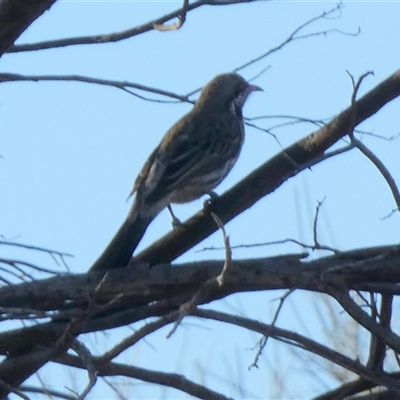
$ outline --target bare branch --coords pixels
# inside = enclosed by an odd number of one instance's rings
[[[261,323],[257,321],[237,316],[233,316],[228,314],[211,310],[197,309],[193,315],[203,318],[211,319],[236,325],[262,334],[313,353],[329,360],[367,379],[380,385],[384,385],[400,394],[400,384],[397,380],[392,378],[387,374],[378,371],[374,371],[366,367],[360,363],[347,357],[342,354],[331,349],[303,336],[296,333]]]
[[[216,280],[223,264],[223,260],[182,264],[173,268],[168,265],[157,266],[147,270],[121,269],[111,271],[96,299],[98,303],[106,304],[111,301],[120,293],[124,293],[124,297],[114,304],[113,308],[99,315],[100,306],[93,307],[92,315],[97,315],[95,319],[83,319],[79,328],[81,333],[103,330],[129,324],[153,316],[161,316],[177,310],[182,305],[189,301],[200,291],[195,305],[201,300],[202,304],[237,292],[259,290],[296,288],[317,291],[326,291],[325,286],[321,287],[321,278],[325,285],[334,285],[338,280],[345,281],[349,287],[361,290],[368,290],[372,284],[375,290],[381,289],[380,283],[384,283],[383,290],[388,291],[392,285],[400,281],[400,256],[397,246],[350,251],[308,262],[300,262],[301,255],[274,257],[267,259],[233,260],[223,288],[216,281],[209,292],[201,292],[199,288],[204,282]],[[66,320],[82,316],[82,307],[87,307],[89,297],[97,285],[99,274],[82,275],[78,276],[64,276],[0,289],[0,306],[19,306],[34,305],[39,308],[64,309],[52,322],[19,330],[0,333],[0,354],[15,354],[30,346],[47,346],[66,329]],[[42,303],[44,298],[48,299],[46,303]]]
[[[90,36],[84,36],[80,37],[46,41],[30,44],[16,45],[10,48],[7,53],[11,53],[42,50],[47,49],[51,49],[75,45],[100,44],[121,41],[155,29],[156,26],[160,26],[173,19],[182,15],[182,9],[178,9],[178,10],[144,24],[124,31],[113,33]],[[204,5],[229,5],[241,3],[249,3],[257,0],[236,0],[226,1],[200,0],[187,5],[186,13],[196,9]]]
[[[399,361],[400,338],[391,328],[393,296],[400,295],[400,252],[397,246],[341,252],[320,244],[317,235],[318,218],[322,202],[318,203],[313,224],[313,246],[307,245],[292,238],[273,243],[293,242],[305,248],[334,251],[335,255],[308,262],[300,254],[264,259],[233,261],[231,246],[223,225],[301,171],[333,156],[357,148],[372,161],[387,181],[400,211],[400,194],[394,179],[376,156],[354,137],[356,126],[400,94],[400,70],[359,100],[356,95],[366,74],[356,82],[352,77],[353,90],[350,107],[330,122],[293,117],[268,129],[262,128],[247,120],[246,124],[270,134],[279,142],[272,130],[294,123],[310,123],[317,127],[317,131],[285,150],[252,173],[244,180],[184,224],[182,230],[174,232],[136,256],[127,270],[117,270],[104,275],[93,273],[76,276],[66,275],[35,281],[36,272],[56,273],[28,262],[11,259],[0,259],[0,270],[11,276],[10,280],[0,277],[9,287],[0,288],[0,319],[38,320],[36,324],[0,333],[0,377],[0,398],[11,392],[22,398],[29,398],[22,392],[30,387],[17,386],[49,361],[86,370],[90,380],[79,398],[84,399],[95,384],[98,376],[124,376],[175,388],[196,397],[221,400],[227,398],[179,375],[146,370],[113,362],[113,359],[151,333],[176,321],[172,333],[184,317],[191,315],[237,325],[262,335],[254,366],[270,337],[316,355],[360,376],[359,380],[335,393],[359,393],[361,387],[389,389],[384,393],[400,393],[399,375],[386,373],[383,367],[387,348],[391,347]],[[298,334],[275,327],[286,298],[297,289],[330,294],[362,326],[369,330],[372,336],[368,364],[362,363]],[[171,31],[181,28],[188,17],[188,12],[204,5],[226,5],[249,2],[254,0],[201,0],[190,4],[189,0],[184,0],[180,10],[144,25],[119,33],[46,42],[14,47],[10,52],[26,51],[88,43],[102,43],[126,39],[151,30]],[[287,289],[280,301],[270,326],[248,319],[201,309],[197,306],[225,297],[231,293],[264,290]],[[144,100],[160,102],[192,102],[189,97],[197,91],[182,95],[130,82],[106,80],[76,75],[64,76],[26,76],[2,73],[0,82],[23,81],[76,81],[113,87]],[[142,321],[149,317],[158,317],[126,338],[100,357],[93,357],[89,349],[77,340],[78,335]],[[168,263],[217,229],[222,230],[226,259],[178,265],[172,268]],[[340,10],[339,6],[304,23],[279,45],[235,70],[240,70],[272,54],[293,41],[338,32],[349,35],[356,35],[333,29],[308,33],[306,27]],[[381,303],[375,293],[371,298],[360,292],[367,306],[357,304],[348,293],[352,290],[382,292]],[[331,145],[344,138],[347,133],[351,141],[339,150],[327,152]],[[31,249],[48,252],[56,262],[68,254],[32,247]],[[56,392],[46,392],[44,385],[40,393],[68,399],[72,397]],[[31,247],[0,241],[0,245]],[[24,283],[10,286],[16,278]],[[155,98],[143,96],[141,92],[151,93]],[[72,348],[78,356],[67,354]],[[177,24],[169,21],[178,17]],[[7,0],[0,0],[0,8]]]
[[[217,278],[217,281],[221,287],[224,283],[230,267],[232,263],[232,253],[229,240],[229,236],[227,236],[226,232],[221,220],[219,218],[216,214],[212,213],[212,215],[217,224],[221,230],[222,232],[225,251],[225,260],[224,265],[220,274]]]
[[[325,199],[325,197],[322,201],[318,201],[317,204],[314,220],[313,225],[313,243],[314,241],[313,249],[330,251],[336,254],[340,254],[340,251],[329,246],[323,245],[320,244],[318,238],[317,230],[318,222],[318,218],[320,210],[321,207]]]
[[[230,270],[232,262],[232,254],[229,242],[229,238],[221,221],[217,215],[213,213],[211,214],[217,225],[222,231],[225,248],[225,260],[221,272],[217,277],[211,278],[202,284],[198,290],[191,299],[180,306],[179,311],[179,316],[170,332],[168,333],[167,338],[171,337],[182,321],[185,315],[189,314],[193,310],[201,303],[217,295],[226,282],[229,270]]]
[[[193,103],[193,101],[189,100],[188,95],[180,95],[167,91],[131,82],[100,79],[85,76],[75,75],[46,75],[42,76],[38,75],[31,76],[8,73],[0,73],[0,83],[4,82],[27,81],[37,82],[42,81],[72,81],[81,82],[113,87],[124,91],[132,95],[134,95],[142,99],[149,101],[166,103],[168,101],[147,98],[139,95],[128,90],[130,88],[172,98],[177,100],[180,102],[184,102]]]
[[[24,392],[28,392],[40,394],[50,395],[61,399],[68,400],[76,400],[76,396],[71,396],[61,392],[47,388],[44,389],[26,385],[20,385],[19,389]]]
[[[322,274],[325,282],[335,282],[336,274],[347,281],[348,287],[364,290],[372,284],[376,285],[380,283],[393,284],[400,281],[400,257],[397,246],[384,246],[375,248],[350,251],[307,262],[301,262],[305,254],[296,254],[276,257],[242,260],[232,260],[231,271],[226,277],[226,283],[223,288],[224,295],[238,291],[301,288],[311,290],[318,289],[318,282]],[[109,272],[101,291],[94,297],[97,303],[96,310],[104,310],[109,302],[116,308],[139,305],[146,301],[151,302],[161,298],[169,298],[173,295],[189,295],[196,291],[202,283],[215,278],[220,274],[224,260],[210,260],[208,261],[175,265],[171,272],[170,265],[166,264],[148,269],[139,270],[124,268]],[[60,276],[0,289],[0,306],[7,307],[33,308],[39,310],[66,310],[69,314],[76,308],[80,308],[87,305],[97,285],[98,280],[103,274],[88,274]],[[114,301],[123,293],[118,303]],[[42,302],[44,298],[48,299],[46,303]],[[69,316],[60,314],[60,318]],[[303,274],[298,273],[300,267]]]
[[[30,268],[39,272],[47,273],[53,275],[64,274],[68,274],[68,272],[63,272],[50,270],[50,269],[39,266],[29,262],[19,260],[9,259],[0,258],[0,263],[2,263],[10,266],[14,268],[19,271],[22,275],[34,281],[34,277],[25,270],[20,267],[21,266]]]
[[[336,299],[346,312],[351,316],[362,326],[382,341],[386,345],[393,349],[395,352],[400,353],[400,338],[388,328],[375,322],[372,318],[355,303],[346,290],[337,288],[329,287],[331,288],[327,288],[326,292]]]
[[[352,135],[351,140],[354,146],[372,162],[384,178],[390,189],[397,207],[396,211],[400,211],[400,192],[395,180],[389,171],[380,159],[360,141]]]
[[[15,272],[11,269],[11,270],[4,267],[0,266],[0,270],[24,282],[27,281],[25,274],[26,273],[19,274]],[[8,285],[12,285],[12,283],[5,278],[3,277],[0,279]],[[0,260],[4,263],[4,260]],[[7,264],[7,261],[5,260],[6,261],[5,264]],[[18,270],[18,266],[16,269]]]
[[[99,363],[103,364],[109,362],[120,354],[124,351],[138,342],[143,338],[150,334],[171,323],[176,320],[178,316],[178,312],[173,312],[168,315],[157,320],[153,322],[147,324],[133,334],[122,341],[117,345],[112,348],[112,349],[96,359]]]
[[[7,241],[0,241],[0,245],[9,246],[19,247],[22,248],[29,250],[36,250],[36,251],[48,253],[62,257],[74,257],[72,254],[50,249],[37,246],[30,245],[19,243]],[[0,80],[1,82],[1,77]]]
[[[289,295],[295,291],[295,289],[289,289],[284,295],[280,297],[278,306],[270,326],[274,327],[278,318],[279,314],[282,309],[284,302],[289,296]],[[259,348],[255,357],[254,362],[250,365],[249,369],[253,367],[257,367],[258,369],[258,362],[261,355],[267,344],[267,343],[269,336],[263,336],[261,340],[260,338],[259,344]]]
[[[352,81],[353,89],[351,100],[351,106],[353,110],[353,122],[350,127],[348,134],[353,145],[372,162],[384,178],[386,181],[391,191],[398,209],[400,213],[400,192],[394,179],[387,168],[385,166],[382,161],[359,140],[354,137],[354,133],[353,131],[356,124],[355,120],[356,118],[356,114],[357,104],[356,99],[358,91],[363,80],[369,75],[373,75],[373,72],[369,71],[360,76],[357,82],[355,82],[354,77],[347,71]]]
[[[340,254],[340,251],[329,246],[322,245],[318,242],[317,237],[317,221],[320,207],[324,200],[322,200],[317,206],[313,226],[313,232],[314,244],[310,245],[291,238],[273,241],[257,243],[245,244],[231,246],[231,249],[261,247],[280,244],[293,243],[298,245],[305,249],[318,250],[324,250],[331,251],[336,254]],[[322,159],[326,159],[348,151],[355,147],[351,145],[334,151],[333,151],[324,155]],[[221,250],[225,247],[209,246],[196,251],[196,252],[200,252],[214,250]]]
[[[326,36],[331,33],[338,33],[349,36],[358,36],[360,32],[360,28],[356,33],[352,33],[341,31],[337,29],[334,29],[316,32],[300,35],[298,34],[301,32],[307,27],[313,24],[313,23],[322,19],[328,19],[328,17],[337,12],[341,12],[341,8],[340,4],[336,4],[338,5],[331,9],[330,10],[310,19],[298,27],[281,43],[277,46],[271,49],[265,53],[238,67],[234,69],[234,72],[237,72],[267,57],[281,49],[289,43],[298,40],[306,39],[311,37],[320,36]]]
[[[339,280],[344,281],[350,286],[359,279],[358,285],[381,282],[400,282],[400,255],[396,246],[361,250],[343,253],[307,263],[299,263],[299,256],[290,256],[274,257],[268,260],[247,260],[233,261],[223,287],[219,286],[216,279],[221,271],[222,261],[195,263],[191,269],[188,265],[176,266],[171,269],[169,265],[137,270],[127,269],[109,271],[107,275],[95,274],[76,276],[62,276],[0,289],[0,304],[4,306],[5,294],[12,294],[9,300],[16,304],[22,299],[17,295],[19,290],[24,301],[35,304],[33,295],[36,291],[41,306],[54,307],[58,302],[52,301],[51,290],[63,299],[68,312],[65,316],[61,314],[52,322],[0,334],[0,354],[19,354],[33,346],[37,348],[51,347],[50,350],[28,354],[13,359],[11,370],[7,359],[0,364],[0,373],[8,372],[14,377],[16,368],[20,371],[24,371],[24,375],[18,375],[18,381],[44,363],[51,357],[64,351],[77,331],[81,333],[124,325],[150,316],[163,315],[169,312],[176,312],[172,317],[182,316],[179,306],[193,302],[197,304],[208,302],[238,291],[259,290],[270,288],[302,288],[315,291],[328,291],[325,285],[333,284]],[[97,304],[92,300],[88,301],[94,291]],[[124,293],[124,297],[115,302],[120,293]],[[189,308],[194,315],[200,310]],[[215,283],[208,287],[202,281]],[[399,339],[395,336],[392,340],[395,344]],[[43,298],[48,299],[48,304],[43,304]],[[104,276],[100,284],[97,278]],[[54,340],[59,337],[57,343],[53,346]],[[385,343],[389,344],[385,333]],[[321,276],[324,282],[321,288]],[[162,298],[171,300],[158,301]],[[144,300],[149,303],[143,306]],[[302,273],[298,274],[300,268]]]
[[[1,386],[8,391],[13,393],[17,395],[19,397],[25,400],[30,400],[30,398],[23,393],[23,392],[18,389],[13,387],[6,382],[1,379],[0,380],[0,386]]]
[[[94,364],[94,359],[88,348],[81,342],[75,339],[71,344],[71,349],[77,353],[86,369],[88,373],[89,380],[88,384],[86,388],[78,398],[78,400],[84,400],[92,388],[93,388],[97,381],[97,372],[96,368]]]
[[[39,310],[25,308],[5,307],[0,307],[0,321],[11,320],[26,320],[24,319],[31,320],[35,320],[43,318],[49,318],[54,314],[50,312],[46,312]]]
[[[370,367],[379,370],[383,370],[383,363],[385,358],[386,352],[386,345],[379,338],[374,335],[371,335],[370,348],[370,352],[367,364]],[[386,328],[390,330],[390,323],[392,315],[392,311],[393,295],[384,294],[381,298],[381,303],[379,317],[379,323]]]
[[[340,387],[336,389],[327,392],[317,397],[313,398],[313,400],[334,400],[348,398],[348,396],[354,395],[366,391],[371,390],[377,386],[381,386],[365,379],[361,378],[351,382],[345,383]],[[400,372],[387,374],[395,379],[400,379]],[[358,399],[358,397],[353,399],[354,400]],[[380,400],[379,399],[374,400]]]
[[[141,380],[147,382],[174,388],[198,398],[214,400],[228,400],[228,397],[224,396],[201,385],[197,384],[181,375],[170,373],[159,372],[117,363],[100,364],[95,362],[95,366],[99,376],[114,376],[112,375],[124,376]],[[67,354],[65,354],[53,360],[60,364],[72,366],[78,368],[85,368],[80,358]]]
[[[328,34],[336,32],[344,35],[353,36],[358,36],[360,32],[360,28],[356,33],[351,33],[342,31],[335,29],[328,30],[311,33],[297,36],[297,34],[303,30],[308,26],[319,20],[324,19],[328,19],[329,15],[333,14],[337,11],[341,11],[340,3],[338,5],[327,12],[322,13],[322,14],[307,21],[299,27],[294,30],[285,40],[265,53],[238,67],[231,72],[237,72],[242,70],[246,68],[251,65],[256,63],[274,53],[280,50],[288,44],[295,41],[317,36],[327,36]],[[252,78],[253,80],[267,70],[269,66],[263,69],[259,74]],[[201,87],[187,94],[190,96],[200,91]],[[230,2],[221,1],[220,4],[226,4]]]
[[[106,383],[118,397],[119,400],[129,400],[127,397],[122,394],[121,390],[118,389],[115,384],[112,383],[107,380],[106,377],[102,377],[102,381]]]

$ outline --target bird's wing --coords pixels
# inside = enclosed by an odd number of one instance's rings
[[[132,189],[128,197],[128,199],[134,194],[143,183],[146,179],[157,155],[158,153],[158,146],[151,154],[148,158],[141,170],[135,181]]]
[[[156,155],[153,159],[150,166],[146,177],[143,183],[146,187],[147,195],[145,196],[148,202],[158,201],[159,198],[169,195],[187,179],[196,170],[196,166],[201,164],[203,156],[202,151],[198,151],[201,147],[201,142],[199,138],[189,130],[183,134],[175,136],[173,140],[168,141],[166,144],[162,142],[156,150]]]
[[[146,186],[150,189],[147,197],[149,201],[156,201],[162,196],[167,195],[202,177],[212,174],[217,170],[224,167],[227,158],[236,157],[241,146],[241,140],[235,145],[231,142],[237,140],[237,134],[230,137],[221,137],[220,131],[240,128],[239,123],[232,127],[230,121],[219,114],[218,116],[209,115],[201,120],[193,119],[188,123],[184,121],[169,132],[157,148],[157,154],[154,158],[146,179]],[[233,150],[234,154],[228,154]]]

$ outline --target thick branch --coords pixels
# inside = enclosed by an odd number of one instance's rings
[[[369,284],[387,283],[394,284],[400,281],[400,254],[397,246],[384,246],[375,248],[354,250],[307,262],[299,261],[307,254],[297,254],[268,258],[233,260],[224,288],[225,292],[260,290],[304,288],[302,289],[320,290],[317,284],[323,277],[323,282],[343,280],[352,288],[360,290],[369,288]],[[109,271],[101,288],[101,293],[95,294],[103,302],[108,301],[120,293],[124,293],[123,301],[133,305],[139,301],[142,303],[162,298],[171,294],[176,295],[197,290],[200,283],[219,275],[224,264],[224,260],[210,260],[209,261],[182,263],[171,268],[170,264],[164,264],[149,268],[145,265],[137,265],[133,268],[123,268]],[[93,273],[87,274],[57,276],[42,280],[0,288],[0,307],[26,308],[45,311],[69,309],[86,305],[93,294],[103,273]]]
[[[133,89],[163,96],[177,100],[177,102],[187,102],[192,103],[194,102],[189,100],[188,95],[179,95],[172,92],[132,82],[101,79],[86,76],[76,75],[23,75],[11,73],[0,73],[0,83],[11,82],[18,82],[27,81],[34,82],[47,81],[70,82],[82,82],[112,87],[122,90],[130,94],[149,101],[158,102],[167,102],[167,100],[161,100],[145,98],[141,95],[137,94],[128,89]]]
[[[233,261],[223,286],[202,299],[201,305],[233,293],[247,291],[296,288],[317,291],[324,291],[321,279],[325,286],[343,283],[349,288],[368,289],[369,285],[381,283],[395,285],[400,281],[400,254],[396,246],[351,251],[309,262],[301,262],[298,255],[268,258]],[[81,324],[80,332],[90,332],[118,327],[152,316],[164,315],[169,312],[178,309],[180,305],[192,298],[202,283],[219,276],[224,262],[221,260],[182,264],[178,266],[162,265],[150,269],[140,268],[126,268],[109,271],[102,285],[100,292],[96,293],[96,301],[100,304],[110,301],[123,292],[123,297],[106,313],[101,313]],[[0,354],[19,354],[40,343],[44,345],[53,342],[65,327],[68,320],[81,315],[82,311],[93,298],[101,273],[93,273],[71,276],[64,276],[2,288],[0,292],[0,306],[7,306],[11,303],[23,307],[57,310],[61,311],[53,322],[7,332],[0,334]]]

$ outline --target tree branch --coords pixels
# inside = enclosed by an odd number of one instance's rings
[[[229,272],[222,287],[208,293],[199,304],[203,304],[237,292],[278,289],[302,289],[316,291],[327,291],[320,283],[335,285],[339,282],[343,282],[350,288],[366,289],[371,284],[400,282],[400,254],[397,246],[392,246],[350,251],[308,262],[301,262],[299,255],[232,261]],[[95,297],[96,301],[99,305],[112,301],[123,292],[123,297],[109,309],[99,312],[89,319],[84,320],[80,326],[80,332],[84,333],[113,328],[129,324],[151,316],[160,316],[176,310],[183,304],[191,299],[203,283],[218,277],[224,264],[224,260],[217,260],[175,265],[173,269],[168,263],[148,269],[121,268],[109,271]],[[7,307],[11,304],[15,307],[34,307],[38,309],[59,310],[53,321],[30,327],[0,333],[0,354],[19,355],[41,344],[45,346],[54,341],[65,329],[68,320],[82,315],[82,311],[92,300],[102,272],[79,275],[55,277],[35,282],[29,282],[0,289],[0,306]]]
[[[335,363],[355,373],[364,378],[377,384],[386,386],[400,394],[400,384],[397,379],[394,379],[387,374],[369,369],[360,363],[349,358],[338,352],[296,333],[261,323],[261,322],[212,310],[201,310],[199,309],[192,314],[202,318],[211,319],[236,325],[259,333],[295,346],[307,351],[311,352]]]
[[[155,29],[159,26],[162,25],[171,20],[182,15],[182,8],[177,10],[164,16],[130,29],[114,33],[96,35],[45,41],[37,43],[18,45],[12,46],[7,53],[11,53],[42,50],[47,49],[51,49],[76,45],[99,44],[121,41]],[[186,6],[186,13],[205,5],[228,5],[253,2],[258,0],[233,0],[221,2],[210,0],[200,0]],[[41,0],[41,2],[53,2],[56,0]],[[36,3],[30,0],[23,0],[28,3]]]
[[[151,93],[167,97],[178,100],[180,102],[185,102],[192,103],[194,102],[189,100],[188,95],[180,95],[167,91],[132,82],[101,79],[78,75],[33,75],[33,76],[8,73],[0,73],[0,83],[11,82],[32,81],[30,82],[48,81],[71,82],[71,81],[88,83],[117,88],[145,100],[155,102],[168,102],[165,100],[149,99],[128,90],[129,89],[134,89]]]
[[[95,366],[99,376],[124,376],[141,380],[146,382],[159,384],[164,386],[171,387],[189,394],[200,399],[219,400],[228,400],[229,398],[187,379],[182,375],[171,373],[160,372],[112,362],[104,364],[98,363],[94,361]],[[53,360],[58,363],[79,368],[85,368],[80,358],[69,354],[65,354]]]

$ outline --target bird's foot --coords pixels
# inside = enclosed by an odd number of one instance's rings
[[[170,204],[167,207],[172,219],[171,223],[174,230],[178,229],[183,225],[179,218],[176,217],[174,213]]]
[[[174,217],[171,222],[173,229],[176,230],[180,228],[181,226],[182,228],[183,223],[178,218]]]
[[[210,197],[203,202],[203,207],[204,209],[208,209],[211,205],[214,199],[218,198],[219,196],[216,192],[213,191],[207,192],[207,195]]]

